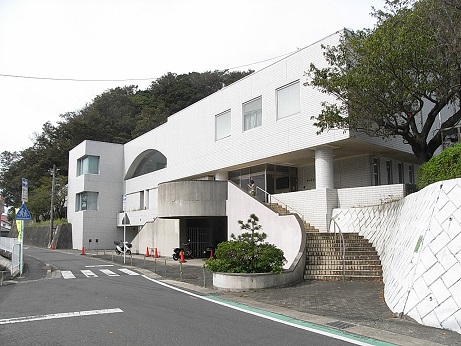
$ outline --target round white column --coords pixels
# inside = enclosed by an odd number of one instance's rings
[[[329,147],[320,147],[315,149],[315,169],[316,189],[320,189],[329,188],[334,189],[333,154],[333,149]]]
[[[215,176],[215,180],[222,181],[227,181],[228,179],[228,172],[226,171],[219,171],[217,172],[216,172]]]

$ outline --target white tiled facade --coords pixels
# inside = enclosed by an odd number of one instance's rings
[[[410,195],[401,200],[370,207],[339,209],[333,209],[333,216],[342,232],[358,232],[371,241],[378,251],[383,268],[384,292],[386,302],[393,312],[409,316],[422,324],[453,330],[461,333],[461,178],[435,183],[416,193]]]
[[[166,123],[123,145],[85,141],[69,152],[69,196],[68,219],[73,225],[74,247],[88,246],[89,239],[99,239],[101,246],[108,246],[121,235],[123,213],[122,196],[126,194],[125,209],[130,221],[129,234],[132,239],[147,222],[154,222],[158,215],[158,184],[179,180],[214,179],[227,179],[228,174],[237,170],[249,170],[253,167],[268,165],[293,168],[298,171],[290,189],[271,192],[288,194],[294,191],[315,191],[318,185],[329,190],[386,184],[384,162],[392,159],[394,170],[400,162],[406,171],[417,162],[410,148],[397,138],[385,140],[376,139],[342,130],[331,130],[319,134],[313,118],[321,112],[322,102],[335,100],[331,97],[303,84],[307,81],[306,73],[312,63],[319,67],[326,66],[322,45],[337,45],[342,33],[338,32],[228,86],[169,117]],[[289,102],[297,102],[292,115],[278,118],[278,93],[281,87],[299,85],[299,96]],[[167,160],[166,167],[136,176],[132,175],[146,154],[153,151],[161,153]],[[262,105],[260,126],[244,130],[244,108],[247,102],[260,98]],[[77,161],[88,155],[94,155],[100,158],[99,174],[76,175]],[[98,193],[97,210],[78,210],[75,206],[78,195],[86,191]],[[225,113],[230,115],[230,124],[224,137],[216,140],[216,117]],[[322,230],[327,230],[330,211],[323,209],[318,211],[312,223]],[[381,160],[381,177],[378,182],[373,179],[373,159]],[[335,207],[328,201],[318,203],[324,208]],[[268,186],[257,186],[265,191]],[[400,183],[410,182],[406,179]]]

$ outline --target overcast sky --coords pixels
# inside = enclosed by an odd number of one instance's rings
[[[376,20],[369,15],[373,7],[383,8],[383,0],[184,0],[0,0],[0,151],[20,151],[31,146],[34,133],[40,133],[44,122],[57,123],[61,114],[81,109],[95,97],[110,88],[134,84],[145,90],[153,80],[169,72],[182,73],[238,68],[238,70],[259,69],[278,59],[254,65],[250,64],[282,56],[315,42],[345,27],[353,29],[372,28]],[[76,80],[101,80],[97,81],[80,81]]]

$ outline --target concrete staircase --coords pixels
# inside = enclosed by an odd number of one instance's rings
[[[309,280],[327,280],[336,281],[341,280],[382,281],[382,269],[379,257],[375,249],[369,241],[356,233],[343,233],[345,248],[344,262],[340,238],[340,234],[328,233],[321,233],[315,227],[304,221],[304,226],[307,232],[306,249],[307,252],[304,279]],[[284,207],[276,203],[266,203],[267,206],[280,215],[284,215],[295,214]]]
[[[266,203],[267,206],[279,215],[287,215],[296,214],[292,212],[291,212],[279,204],[275,203]],[[305,221],[303,221],[306,231],[311,232],[319,232],[319,230],[310,224]]]
[[[340,243],[340,238],[338,234],[329,233],[307,232],[306,251],[307,249],[306,266],[304,279],[309,280],[327,280],[336,281],[341,280],[382,281],[382,269],[380,260],[376,251],[370,242],[359,235],[355,233],[343,233],[345,245],[345,250],[344,271],[343,268],[343,258]]]

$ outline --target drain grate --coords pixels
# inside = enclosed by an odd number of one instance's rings
[[[327,323],[327,325],[332,327],[340,329],[344,329],[349,328],[354,326],[356,325],[340,321],[334,321],[336,322],[331,322]]]

